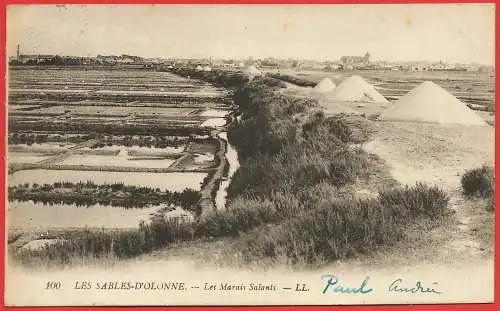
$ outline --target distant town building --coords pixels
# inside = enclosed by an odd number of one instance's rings
[[[343,56],[339,59],[344,69],[355,68],[357,68],[367,66],[370,64],[370,55],[367,51],[364,56]]]
[[[276,70],[280,68],[279,61],[279,60],[272,58],[267,58],[260,61],[259,66],[261,69],[270,70]]]
[[[409,67],[410,69],[410,71],[427,71],[429,70],[429,66],[420,64],[414,64]]]
[[[107,56],[102,55],[98,55],[96,58],[97,61],[102,64],[127,64],[140,63],[144,62],[144,59],[138,56],[133,56],[124,54],[120,56],[111,55]]]
[[[297,61],[294,65],[296,66],[292,67],[296,70],[301,70],[320,71],[331,71],[332,69],[332,64],[328,62],[324,61],[304,60],[300,61]]]
[[[19,54],[17,58],[18,62],[23,64],[32,63],[37,64],[48,61],[52,61],[54,60],[56,56],[54,55],[27,55]]]
[[[333,62],[334,63],[329,63],[324,65],[323,70],[326,71],[335,71],[343,68],[341,63]]]
[[[480,66],[479,65],[478,72],[483,73],[494,73],[495,71],[494,67],[492,66]]]

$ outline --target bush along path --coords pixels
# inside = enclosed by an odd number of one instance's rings
[[[494,188],[495,184],[494,177],[494,169],[495,168],[483,165],[482,167],[476,169],[472,169],[465,172],[461,179],[461,182],[463,193],[469,198],[477,197],[485,199],[487,202],[487,208],[490,212],[494,210]]]
[[[327,118],[320,112],[314,112],[316,103],[308,99],[296,98],[276,91],[285,86],[282,81],[268,77],[257,77],[247,83],[240,75],[233,84],[228,77],[222,78],[223,73],[211,72],[196,77],[211,82],[216,81],[235,87],[234,102],[239,108],[242,117],[232,124],[228,132],[229,142],[237,148],[240,166],[233,176],[228,188],[226,210],[209,212],[197,223],[185,223],[159,218],[147,224],[141,224],[138,230],[112,234],[104,232],[78,235],[67,242],[50,246],[37,253],[17,252],[18,259],[28,264],[43,262],[70,263],[74,256],[87,256],[95,258],[114,256],[125,258],[183,241],[197,240],[201,243],[208,243],[205,238],[231,238],[234,253],[240,253],[245,261],[252,262],[268,259],[277,262],[285,258],[287,262],[311,264],[345,258],[368,252],[382,245],[390,245],[403,237],[405,228],[420,217],[432,221],[448,215],[448,196],[441,189],[420,184],[410,187],[389,189],[370,199],[357,199],[349,189],[359,181],[367,179],[373,172],[374,162],[371,156],[359,148],[351,148],[351,144],[363,142],[367,138],[342,117]],[[189,69],[182,69],[183,76],[193,74]]]

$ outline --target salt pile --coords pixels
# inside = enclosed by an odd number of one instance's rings
[[[406,94],[380,115],[379,120],[409,121],[429,123],[452,124],[477,125],[488,125],[484,120],[462,102],[454,96],[441,87],[430,81],[426,81],[421,84]]]
[[[345,80],[335,88],[331,94],[331,99],[339,101],[358,102],[367,102],[388,103],[388,100],[379,93],[374,87],[359,76],[351,76]]]
[[[128,155],[128,151],[124,149],[121,149],[117,155],[119,157],[127,157]]]
[[[326,93],[330,92],[335,89],[336,85],[334,84],[330,78],[324,78],[313,88],[313,92],[318,93]]]
[[[247,67],[244,71],[246,74],[253,75],[261,75],[261,72],[253,65],[251,65]]]

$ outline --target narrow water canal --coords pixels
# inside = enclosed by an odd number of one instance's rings
[[[227,189],[232,177],[236,171],[240,166],[236,149],[229,143],[227,136],[227,132],[222,132],[218,134],[219,138],[225,141],[227,145],[225,157],[228,160],[229,168],[227,177],[223,179],[219,188],[217,192],[215,200],[216,202],[216,206],[217,210],[221,210],[225,209],[227,193]]]

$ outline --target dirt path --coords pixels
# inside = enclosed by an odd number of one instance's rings
[[[459,126],[443,127],[438,125],[395,122],[376,122],[378,130],[372,141],[366,143],[363,147],[366,151],[376,154],[386,161],[391,168],[391,173],[395,179],[404,184],[411,185],[419,181],[434,185],[438,185],[450,195],[450,208],[455,211],[456,224],[453,228],[451,234],[439,251],[445,254],[457,253],[466,258],[475,258],[492,253],[493,246],[478,239],[477,228],[482,221],[493,221],[493,214],[487,215],[480,203],[465,199],[461,193],[460,179],[465,170],[479,167],[484,164],[492,164],[494,160],[494,131],[493,127]]]

